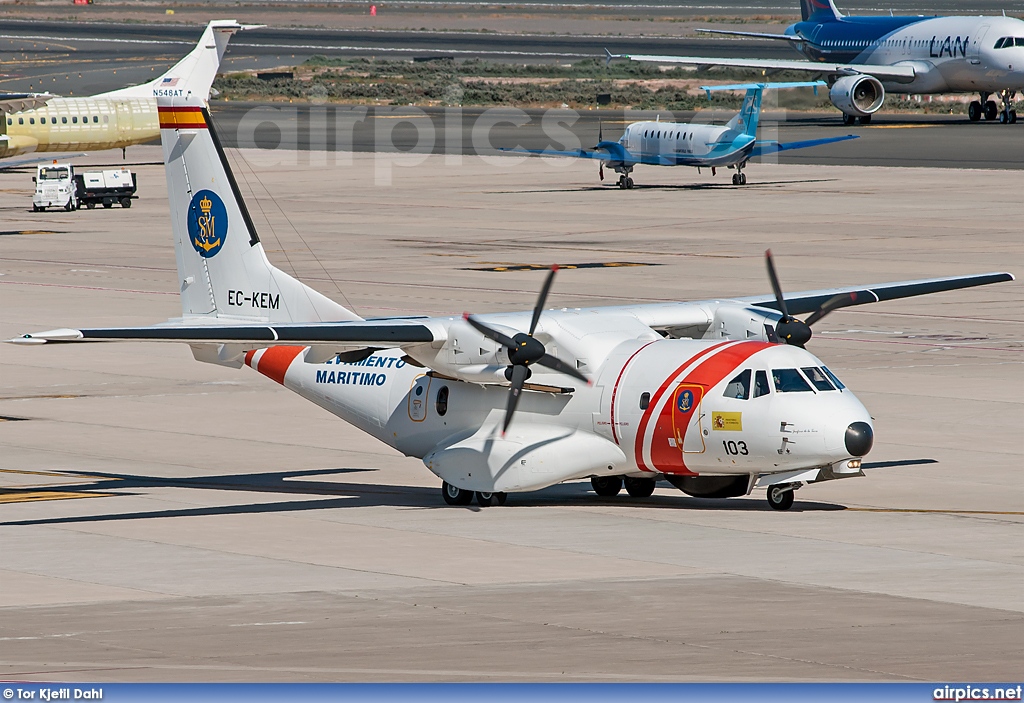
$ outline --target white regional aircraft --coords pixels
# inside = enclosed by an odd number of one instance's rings
[[[604,141],[603,128],[599,126],[598,144],[591,150],[562,151],[558,150],[501,149],[506,152],[546,156],[592,159],[600,161],[599,177],[603,181],[605,165],[620,174],[618,185],[620,189],[632,189],[635,183],[630,175],[636,165],[673,166],[688,166],[698,168],[710,168],[714,177],[717,168],[735,169],[732,179],[733,185],[745,185],[747,181],[744,169],[749,160],[784,151],[818,146],[858,138],[852,135],[786,143],[756,139],[764,90],[771,89],[824,86],[825,82],[752,83],[733,85],[701,86],[710,99],[712,91],[746,91],[740,111],[724,125],[651,121],[634,122],[628,125],[618,141]]]
[[[874,430],[868,410],[823,362],[804,349],[812,324],[836,308],[1013,280],[1008,273],[993,273],[782,295],[769,257],[773,296],[581,309],[543,310],[555,271],[547,276],[534,311],[499,314],[365,320],[269,264],[207,112],[199,99],[160,99],[159,114],[184,317],[160,325],[137,328],[63,329],[26,335],[12,342],[140,341],[188,343],[197,360],[232,367],[249,366],[407,455],[418,457],[443,481],[442,495],[449,504],[504,502],[506,493],[532,491],[568,480],[590,478],[598,495],[614,496],[624,485],[631,496],[649,496],[661,477],[693,496],[725,498],[766,486],[771,507],[786,510],[801,485],[861,475],[861,459],[872,447]],[[793,315],[812,313],[805,322]]]
[[[808,60],[792,60],[633,55],[622,56],[636,61],[753,68],[773,72],[783,70],[802,71],[828,78],[831,102],[844,113],[844,122],[851,125],[857,119],[866,124],[883,103],[886,90],[914,94],[977,93],[981,98],[968,106],[971,121],[999,119],[1000,123],[1014,123],[1017,116],[1012,104],[1017,90],[1024,88],[1024,20],[1003,16],[843,16],[832,0],[801,0],[801,21],[789,26],[783,34],[721,30],[697,30],[702,32],[785,41]],[[1000,111],[989,96],[1000,95],[1003,105]]]

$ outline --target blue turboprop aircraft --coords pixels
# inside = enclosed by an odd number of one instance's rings
[[[636,165],[673,166],[686,166],[711,169],[714,176],[719,167],[735,169],[732,185],[746,185],[746,176],[742,171],[750,159],[784,151],[811,147],[858,138],[852,135],[786,143],[756,138],[764,89],[776,88],[815,87],[826,84],[820,81],[810,82],[761,83],[701,87],[710,95],[711,91],[728,90],[747,90],[741,110],[725,125],[652,121],[629,123],[619,141],[605,141],[601,130],[598,144],[591,150],[551,150],[505,149],[501,151],[535,155],[595,159],[601,162],[600,177],[603,181],[605,165],[619,174],[618,186],[623,189],[633,189],[635,181],[629,176]]]

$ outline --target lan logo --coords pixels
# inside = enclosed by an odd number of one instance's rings
[[[191,243],[195,250],[204,258],[210,258],[217,254],[223,246],[228,232],[228,220],[226,210],[223,202],[217,194],[209,190],[202,190],[194,194],[190,203],[187,219],[187,227]]]

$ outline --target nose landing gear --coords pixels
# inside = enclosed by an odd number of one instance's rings
[[[792,507],[794,500],[794,487],[789,485],[781,484],[768,487],[767,498],[769,504],[774,510],[785,511]]]

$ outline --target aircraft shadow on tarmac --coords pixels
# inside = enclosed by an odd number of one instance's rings
[[[147,488],[181,488],[298,495],[326,496],[315,500],[294,500],[137,512],[46,518],[0,522],[4,526],[43,525],[240,514],[281,513],[342,508],[383,506],[418,509],[456,509],[443,503],[438,488],[315,480],[319,476],[370,472],[378,469],[350,468],[330,468],[267,473],[171,478],[153,477],[95,472],[63,472],[73,479],[68,485],[48,485],[47,491],[87,494],[94,491],[105,497],[140,494]],[[618,506],[630,508],[715,511],[771,512],[770,508],[762,498],[753,496],[727,499],[704,499],[689,497],[682,493],[653,495],[647,498],[631,498],[623,494],[613,498],[602,498],[594,495],[587,480],[556,485],[543,490],[509,496],[508,507],[561,507]],[[841,511],[847,508],[839,504],[797,499],[790,511]],[[930,459],[878,463],[864,466],[870,468],[937,463]],[[473,511],[482,510],[479,506],[472,504],[462,509]],[[81,483],[80,477],[94,479],[92,483]]]
[[[768,181],[752,181],[743,186],[737,186],[727,183],[656,184],[637,183],[632,190],[669,190],[694,191],[722,189],[727,190],[745,190],[776,186],[783,186],[800,184],[836,182],[840,179],[805,179],[803,180]],[[606,184],[579,187],[526,190],[516,190],[490,191],[495,194],[559,193],[597,191],[620,190],[614,181]]]

